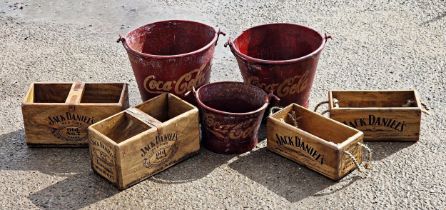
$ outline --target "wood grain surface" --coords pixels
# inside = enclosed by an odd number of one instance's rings
[[[420,133],[421,115],[421,103],[417,93],[413,90],[402,90],[400,91],[330,91],[329,95],[330,107],[330,118],[360,130],[364,132],[364,141],[418,141]],[[338,101],[339,106],[334,105],[334,101]]]
[[[345,151],[349,151],[356,159],[360,164],[362,161],[362,148],[356,143],[362,142],[363,136],[362,132],[344,125],[343,124],[306,109],[296,104],[291,104],[280,111],[270,116],[267,123],[267,148],[276,153],[311,169],[333,180],[339,180],[351,171],[355,169],[355,165],[351,165],[351,158],[345,158]],[[294,121],[298,121],[296,126]],[[294,117],[296,120],[289,119]]]
[[[87,138],[88,134],[87,129],[90,125],[122,110],[128,107],[128,95],[127,84],[121,83],[82,83],[78,82],[74,83],[32,83],[22,103],[22,111],[26,137],[26,143],[30,146],[78,146],[83,147],[88,146]]]
[[[112,116],[91,126],[89,129],[92,138],[90,142],[90,152],[92,160],[98,158],[98,152],[94,153],[94,148],[98,147],[96,141],[106,144],[114,143],[116,151],[113,161],[108,161],[115,163],[114,169],[117,175],[116,179],[109,178],[108,174],[101,173],[101,167],[97,162],[92,161],[92,167],[96,172],[110,181],[120,189],[124,189],[168,168],[198,152],[200,147],[199,120],[198,109],[174,95],[166,93],[151,99],[133,108],[128,109]]]

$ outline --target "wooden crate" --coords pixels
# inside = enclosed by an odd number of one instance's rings
[[[200,146],[199,117],[197,108],[179,98],[172,94],[164,93],[137,106],[126,110],[94,124],[89,127],[90,153],[92,169],[122,190],[168,168],[181,161],[199,152]]]
[[[412,90],[404,90],[400,91],[329,91],[329,108],[330,118],[338,121],[364,132],[364,141],[418,141],[420,133],[421,112],[422,111],[420,99],[416,91]]]
[[[72,147],[84,147],[88,146],[87,130],[88,126],[113,114],[120,112],[128,107],[128,93],[127,84],[123,83],[35,83],[31,84],[22,104],[22,111],[26,136],[26,142],[29,146]]]
[[[280,111],[268,117],[267,126],[267,148],[271,151],[305,166],[331,179],[336,180],[340,179],[359,166],[363,161],[363,148],[362,144],[363,136],[362,132],[314,112],[310,111],[299,105],[295,104],[291,104]],[[352,155],[358,164],[357,166],[351,157]]]

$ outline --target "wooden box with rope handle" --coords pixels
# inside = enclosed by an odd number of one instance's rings
[[[427,113],[428,108],[421,102],[418,93],[414,90],[367,91],[335,90],[337,91],[329,91],[328,101],[322,102],[315,108],[315,112],[322,103],[328,103],[328,110],[322,113],[329,113],[330,118],[362,131],[364,132],[364,141],[418,141],[420,133],[421,113]]]
[[[267,128],[267,148],[271,151],[305,166],[333,180],[339,180],[350,172],[357,168],[361,171],[366,168],[371,160],[371,152],[369,148],[363,144],[363,133],[356,129],[352,128],[314,112],[310,111],[299,105],[295,104],[291,104],[268,117]],[[363,160],[368,158],[367,162]],[[362,157],[367,154],[366,158]]]
[[[79,82],[69,83],[40,83],[31,83],[22,103],[22,111],[26,138],[26,142],[29,146],[48,147],[88,147],[88,126],[94,123],[128,108],[128,91],[126,83],[83,83]]]
[[[199,116],[197,108],[174,95],[169,93],[164,93],[160,95],[134,107],[128,109],[96,123],[89,127],[89,137],[91,165],[93,170],[122,190],[172,166],[177,163],[199,152],[200,146]]]

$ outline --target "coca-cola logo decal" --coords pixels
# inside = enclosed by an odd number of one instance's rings
[[[152,93],[174,92],[177,95],[183,95],[188,91],[192,90],[193,87],[197,87],[204,84],[206,79],[206,75],[209,70],[211,65],[207,65],[207,62],[199,68],[193,70],[181,76],[176,80],[171,80],[167,81],[163,80],[158,80],[155,75],[150,75],[145,78],[144,83],[144,88],[147,92]]]

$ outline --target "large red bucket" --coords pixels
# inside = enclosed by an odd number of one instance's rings
[[[224,34],[215,28],[198,22],[179,20],[169,20],[152,23],[140,27],[129,32],[126,36],[119,39],[127,51],[128,55],[142,99],[146,100],[156,96],[164,92],[169,92],[177,95],[183,97],[186,92],[192,90],[192,87],[199,87],[210,82],[211,64],[216,43],[220,34]]]
[[[280,98],[280,105],[285,106],[291,103],[297,103],[306,107],[308,106],[308,100],[320,54],[325,45],[326,40],[331,37],[321,35],[320,33],[310,28],[304,26],[293,24],[278,23],[257,26],[246,30],[233,41],[229,39],[225,46],[229,45],[232,52],[236,58],[245,83],[260,87],[267,92],[272,92]]]

